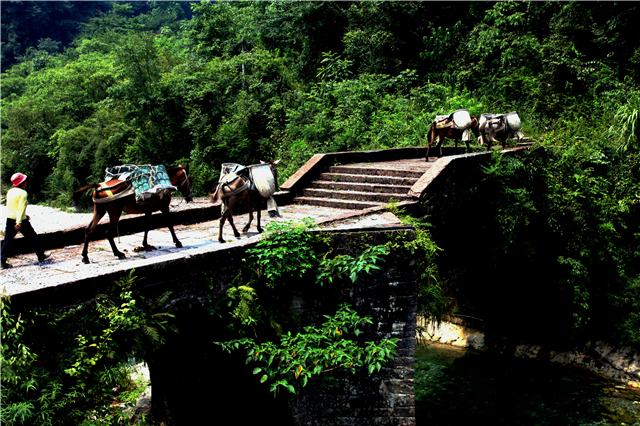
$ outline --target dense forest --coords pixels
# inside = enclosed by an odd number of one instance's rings
[[[1,181],[4,195],[16,170],[30,175],[30,202],[69,208],[74,189],[103,180],[105,168],[120,164],[190,164],[196,192],[202,197],[217,182],[222,162],[254,164],[267,159],[281,159],[280,179],[285,180],[315,153],[427,145],[426,132],[435,115],[465,108],[472,114],[519,112],[525,135],[538,142],[523,159],[491,157],[475,213],[460,212],[460,241],[441,253],[429,242],[414,246],[435,262],[422,265],[421,310],[426,316],[446,312],[485,320],[475,325],[498,333],[523,332],[551,339],[607,339],[623,345],[640,345],[640,71],[639,5],[635,2],[192,2],[2,2]],[[492,283],[477,286],[479,269]],[[420,229],[419,238],[428,238],[428,227]],[[460,294],[475,303],[455,302]]]

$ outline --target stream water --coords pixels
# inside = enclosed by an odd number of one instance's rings
[[[640,426],[640,393],[585,370],[539,361],[502,356],[432,343],[416,348],[416,366],[415,385],[417,426],[462,425],[504,425],[517,426],[524,425],[623,426]]]

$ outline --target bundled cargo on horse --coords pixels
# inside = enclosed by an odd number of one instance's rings
[[[134,165],[123,165],[105,169],[105,181],[117,180],[129,182],[135,195],[136,203],[141,204],[145,204],[160,200],[172,191],[178,190],[171,183],[168,173],[163,165],[144,165],[140,166]]]

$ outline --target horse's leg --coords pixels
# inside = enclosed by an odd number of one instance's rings
[[[494,130],[492,126],[492,124],[488,123],[487,126],[487,142],[486,151],[491,151],[492,144],[494,139]]]
[[[235,226],[233,219],[233,216],[230,214],[228,217],[228,221],[232,228],[234,235],[236,238],[240,238],[241,235],[240,234]]]
[[[221,217],[220,221],[219,234],[219,242],[223,243],[226,242],[223,238],[223,225],[227,219],[232,228],[235,237],[239,239],[240,234],[237,230],[233,221],[232,212],[237,200],[237,196],[233,196],[228,198],[224,198],[223,201],[225,208],[224,212]]]
[[[259,233],[261,233],[265,230],[261,227],[261,210],[262,200],[259,200],[253,203],[256,207],[257,221],[257,229]]]
[[[90,262],[88,258],[88,249],[89,237],[94,231],[97,225],[106,212],[106,208],[105,210],[104,207],[99,207],[94,204],[94,214],[90,223],[85,229],[84,246],[82,253],[82,263],[89,264]]]
[[[439,134],[438,137],[438,141],[437,148],[439,149],[439,153],[438,157],[441,158],[442,156],[442,146],[445,138],[443,134]]]
[[[248,222],[243,229],[243,233],[247,233],[253,220],[253,208],[252,203],[249,203],[249,220]],[[259,228],[259,223],[258,226]]]
[[[224,243],[226,242],[223,238],[223,227],[227,217],[226,215],[229,210],[227,204],[227,199],[222,199],[223,203],[224,211],[221,216],[220,220],[219,229],[219,238],[218,238],[220,243]]]
[[[181,243],[178,239],[176,235],[172,224],[170,215],[169,204],[167,203],[161,207],[161,211],[166,220],[167,226],[169,229],[174,243],[177,248],[181,248],[183,247]],[[146,214],[146,228],[144,241],[143,243],[146,249],[147,232],[149,226],[148,224],[148,220],[151,213]]]
[[[504,150],[506,147],[506,143],[513,135],[509,132],[505,130],[503,134],[502,149]]]
[[[149,228],[149,222],[152,212],[147,212],[146,214],[145,212],[145,217],[144,221],[145,225],[144,235],[142,245],[145,250],[147,250],[151,248],[148,244],[148,240],[147,240]]]
[[[108,232],[108,239],[114,255],[120,259],[124,259],[126,257],[123,253],[118,250],[115,244],[114,237],[116,233],[118,221],[122,212],[122,208],[113,209],[109,210],[109,214],[110,222]]]
[[[244,227],[242,232],[247,233],[253,220],[253,213],[254,203],[252,197],[251,191],[249,189],[245,189],[242,193],[239,194],[239,199],[242,205],[246,205],[248,209],[249,213],[249,221]]]

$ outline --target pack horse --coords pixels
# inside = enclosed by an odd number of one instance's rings
[[[233,210],[237,204],[248,207],[249,213],[249,220],[242,232],[247,233],[253,219],[253,209],[257,211],[257,229],[261,234],[263,230],[260,223],[261,219],[261,208],[265,201],[267,202],[267,210],[270,217],[280,216],[273,195],[277,189],[277,171],[276,166],[280,160],[275,160],[249,166],[244,166],[232,163],[224,163],[218,184],[214,190],[209,193],[214,204],[222,201],[223,205],[219,228],[219,236],[218,240],[222,243],[226,242],[223,237],[223,226],[227,219],[231,226],[235,237],[239,238],[240,234],[236,228],[233,219]]]
[[[79,196],[93,188],[93,218],[85,230],[84,247],[82,253],[82,263],[90,263],[88,256],[88,247],[89,239],[102,217],[108,212],[110,221],[107,236],[114,255],[120,259],[124,259],[125,255],[115,245],[114,238],[118,221],[123,211],[132,214],[145,214],[145,226],[143,246],[146,250],[151,248],[147,242],[149,218],[153,212],[161,211],[171,233],[173,242],[179,249],[182,245],[176,236],[169,218],[169,207],[171,200],[171,191],[176,189],[180,191],[187,202],[193,201],[192,180],[188,173],[188,168],[181,165],[171,167],[165,170],[164,166],[139,166],[127,165],[107,169],[105,182],[85,186],[74,193],[74,201],[77,207]]]
[[[501,142],[503,150],[507,139],[517,136],[519,142],[525,137],[520,130],[521,126],[521,121],[516,111],[514,111],[507,114],[489,114],[485,113],[481,115],[479,122],[480,137],[478,138],[480,143],[484,143],[484,136],[486,133],[487,139],[487,146],[486,150],[489,151],[494,142]]]
[[[469,143],[470,137],[470,132],[473,132],[476,138],[478,137],[478,119],[474,116],[470,116],[468,110],[463,109],[455,111],[447,115],[437,115],[435,119],[431,124],[427,133],[428,145],[427,152],[425,156],[425,161],[429,162],[429,153],[437,136],[438,141],[436,147],[439,150],[438,157],[442,157],[442,145],[446,137],[455,140],[456,149],[460,140],[465,142],[467,149],[467,153],[470,149]]]

